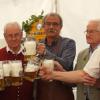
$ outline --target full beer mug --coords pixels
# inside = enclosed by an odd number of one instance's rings
[[[3,91],[5,89],[4,78],[3,69],[2,65],[2,61],[0,61],[0,91]]]
[[[23,84],[23,72],[22,61],[18,60],[14,60],[16,61],[10,61],[11,68],[11,72],[12,82],[12,86],[19,86]]]
[[[44,61],[42,63],[43,66],[47,68],[48,71],[53,71],[54,69],[54,60],[50,59],[44,59]],[[52,82],[54,80],[49,80],[49,82]]]
[[[4,74],[5,86],[11,86],[11,67],[9,61],[3,61],[3,70]]]
[[[29,61],[25,67],[24,72],[24,78],[29,81],[33,82],[35,78],[36,79],[37,78],[37,74],[38,74],[39,67],[38,63],[34,63],[34,61]]]
[[[32,57],[36,55],[36,42],[33,38],[29,37],[25,38],[23,45],[24,45],[24,49],[25,61],[29,61]]]
[[[54,70],[54,60],[48,59],[44,59],[44,61],[42,63],[43,66],[47,68],[47,69],[51,71]]]

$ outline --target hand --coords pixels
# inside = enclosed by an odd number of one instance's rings
[[[83,77],[83,84],[85,85],[94,86],[95,82],[96,84],[96,79],[90,76],[89,74],[85,73]]]
[[[97,79],[95,84],[93,85],[97,88],[100,88],[100,78],[98,79]]]
[[[37,48],[37,53],[40,55],[44,55],[45,53],[46,48],[44,43],[38,43]]]
[[[52,80],[52,75],[53,71],[49,70],[47,70],[49,69],[44,66],[43,65],[40,69],[39,74],[42,79],[47,80]]]
[[[55,61],[54,62],[54,70],[59,71],[65,71],[63,67],[59,62]]]

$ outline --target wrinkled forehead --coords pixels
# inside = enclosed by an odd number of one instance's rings
[[[47,16],[45,20],[45,22],[50,21],[56,21],[60,22],[60,20],[58,16]]]
[[[87,26],[87,29],[97,29],[100,28],[100,22],[96,21],[90,21]],[[99,29],[99,30],[100,30],[100,29]]]
[[[11,33],[16,32],[14,33],[18,32],[21,32],[22,31],[20,26],[17,24],[7,24],[4,28],[4,33]]]

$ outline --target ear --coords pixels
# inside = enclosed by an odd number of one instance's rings
[[[42,27],[43,29],[45,25],[45,24],[43,22]]]
[[[60,29],[62,29],[62,26],[60,26]]]
[[[23,31],[21,31],[21,39],[23,36]]]
[[[6,38],[6,33],[4,33],[4,38]]]

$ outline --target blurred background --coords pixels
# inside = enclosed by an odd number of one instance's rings
[[[44,11],[44,15],[49,12],[56,12],[60,14],[62,16],[64,25],[61,33],[62,36],[69,37],[75,40],[76,42],[77,49],[77,53],[83,49],[87,46],[85,39],[85,35],[84,32],[86,28],[87,23],[89,20],[97,18],[98,20],[100,17],[100,10],[99,12],[100,6],[100,0],[0,0],[0,47],[4,46],[5,44],[3,38],[3,28],[6,23],[10,21],[18,21],[21,25],[22,23],[22,22],[26,20],[33,14],[38,15],[40,14],[42,10]]]

